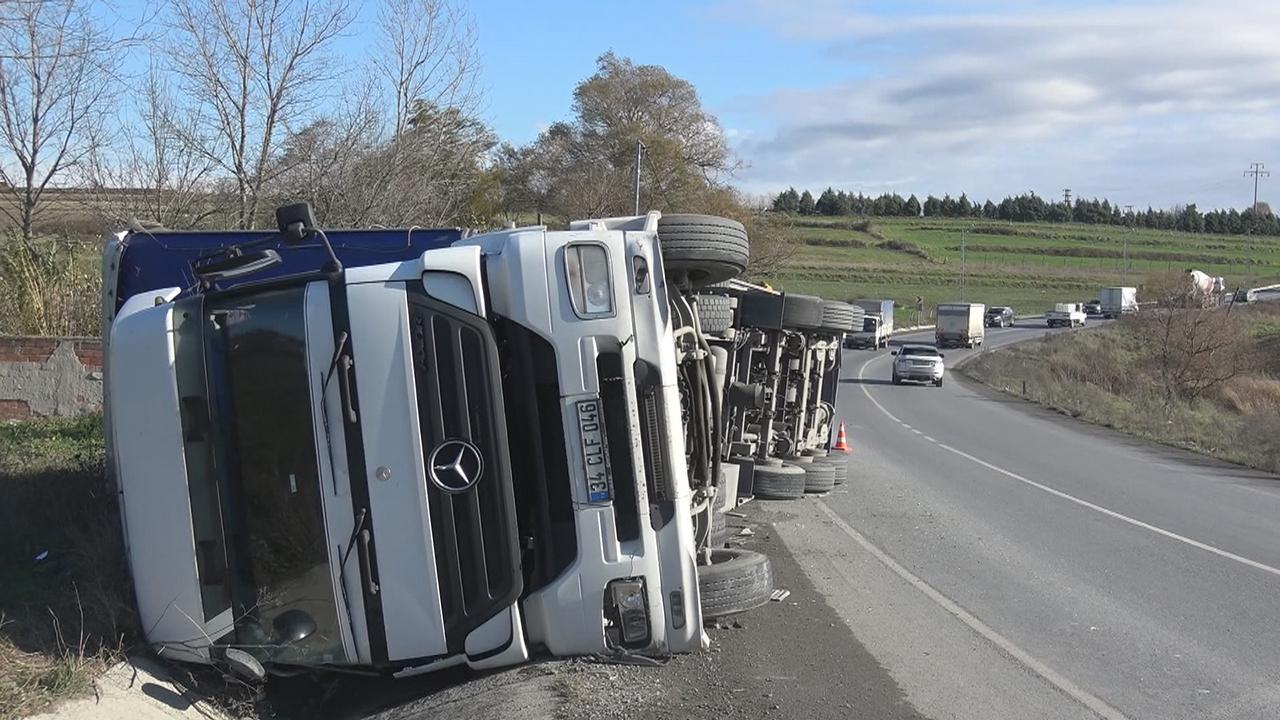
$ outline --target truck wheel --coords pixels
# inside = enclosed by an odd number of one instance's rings
[[[943,383],[943,380],[944,379],[940,378],[936,380],[933,383],[935,387],[942,387]]]
[[[700,294],[695,297],[701,329],[703,333],[714,335],[720,335],[733,326],[733,311],[737,300],[726,296],[706,294]]]
[[[823,328],[823,315],[824,301],[816,296],[796,294],[783,295],[782,326],[788,329],[811,330]]]
[[[848,332],[857,327],[861,327],[861,322],[865,312],[861,307],[838,301],[825,300],[822,307],[821,324],[823,329],[834,332]]]
[[[744,327],[764,329],[783,329],[783,312],[784,300],[783,295],[760,291],[751,291],[744,294],[739,298],[738,309],[738,318],[740,326]]]
[[[834,472],[834,485],[840,485],[846,482],[848,474],[848,456],[842,453],[832,453],[814,462],[821,462],[831,468]]]
[[[754,479],[753,492],[757,498],[769,500],[789,500],[803,497],[805,489],[805,474],[803,468],[786,464],[778,466],[757,465],[754,470]]]
[[[737,277],[745,270],[749,257],[749,243],[745,227],[737,221],[714,216],[691,214],[673,214],[660,217],[657,230],[665,272],[678,283],[695,289]]]
[[[900,385],[902,381],[900,377],[895,372],[892,376],[892,385]]]
[[[769,601],[774,589],[770,562],[765,555],[747,550],[724,548],[711,550],[711,564],[697,567],[699,591],[703,617],[712,619],[743,612],[765,604]]]
[[[816,461],[802,465],[805,475],[804,493],[823,493],[828,492],[834,487],[835,471],[828,463]]]

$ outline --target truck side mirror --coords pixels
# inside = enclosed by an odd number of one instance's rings
[[[896,350],[892,351],[891,350],[891,355],[895,356],[898,355],[898,351]]]

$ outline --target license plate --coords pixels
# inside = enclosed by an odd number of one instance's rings
[[[581,451],[585,466],[588,501],[592,503],[609,503],[612,499],[612,487],[606,440],[604,432],[602,413],[599,399],[577,401],[577,411],[581,442]]]

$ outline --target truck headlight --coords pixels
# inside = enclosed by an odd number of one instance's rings
[[[614,314],[613,292],[608,254],[604,246],[593,244],[572,244],[565,248],[565,268],[570,293],[575,311],[580,317],[587,318],[610,316]]]
[[[613,625],[611,642],[626,647],[640,647],[646,645],[650,638],[650,631],[645,583],[643,578],[625,578],[611,581],[607,586],[605,596],[605,616]]]

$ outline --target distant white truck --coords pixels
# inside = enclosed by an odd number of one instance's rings
[[[1102,314],[1104,318],[1116,318],[1122,315],[1137,312],[1138,308],[1136,297],[1136,287],[1129,287],[1118,286],[1100,288],[1099,299]]]
[[[865,311],[861,328],[849,334],[846,340],[846,347],[861,347],[872,349],[887,347],[894,330],[894,301],[890,299],[858,299],[852,303]]]
[[[1045,316],[1047,326],[1051,328],[1058,327],[1083,327],[1086,323],[1087,316],[1081,303],[1056,303],[1054,308],[1046,312]]]
[[[985,305],[978,303],[942,303],[937,306],[937,318],[935,334],[936,345],[941,348],[946,347],[980,347],[983,343],[985,332],[984,317]]]

